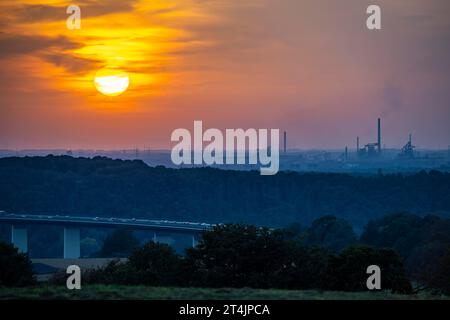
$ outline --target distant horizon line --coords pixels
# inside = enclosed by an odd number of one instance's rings
[[[57,152],[125,152],[134,152],[138,151],[147,152],[166,152],[170,153],[172,149],[162,149],[158,148],[154,149],[150,148],[138,148],[133,148],[101,148],[97,149],[93,148],[79,148],[75,149],[67,148],[24,148],[16,149],[4,148],[0,148],[0,152],[46,152],[50,151]],[[346,147],[340,148],[318,148],[287,148],[286,152],[299,151],[345,151]],[[417,147],[416,150],[429,151],[446,151],[450,150],[450,145],[446,148],[437,148]],[[401,147],[385,147],[381,149],[386,151],[393,150],[401,150]],[[353,148],[347,147],[347,151],[357,151],[357,148]],[[283,148],[278,148],[282,151],[283,151]],[[252,151],[258,151],[257,150],[250,150]]]

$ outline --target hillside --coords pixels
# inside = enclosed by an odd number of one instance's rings
[[[245,222],[262,225],[283,226],[293,222],[308,224],[318,217],[330,214],[347,219],[358,229],[370,220],[390,213],[404,211],[420,214],[430,212],[450,214],[450,174],[436,171],[422,172],[412,175],[392,175],[356,176],[340,174],[280,172],[274,176],[262,176],[256,171],[233,171],[208,168],[182,169],[170,169],[162,167],[150,167],[140,161],[113,160],[105,157],[85,158],[75,158],[67,156],[48,156],[44,157],[0,158],[0,209],[11,212],[44,213],[75,215],[158,218],[185,221],[218,222]]]

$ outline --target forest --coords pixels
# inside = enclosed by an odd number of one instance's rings
[[[0,159],[0,210],[12,213],[44,213],[69,215],[127,217],[217,223],[248,223],[272,227],[284,227],[293,223],[308,225],[317,218],[327,215],[331,215],[348,220],[357,233],[361,233],[365,223],[392,213],[407,212],[422,216],[430,213],[443,217],[450,217],[450,173],[435,171],[422,171],[412,175],[396,174],[362,176],[346,174],[281,171],[275,176],[261,176],[258,171],[238,171],[207,168],[191,168],[171,169],[159,166],[151,167],[139,160],[115,160],[104,157],[82,158],[49,155],[45,157],[12,157]]]

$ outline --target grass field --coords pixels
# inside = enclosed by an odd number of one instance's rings
[[[239,289],[221,288],[217,289],[209,288],[189,288],[167,287],[128,286],[108,285],[89,285],[85,286],[80,290],[69,290],[62,286],[50,286],[43,285],[39,286],[26,288],[0,288],[0,299],[72,299],[91,300],[100,299],[104,300],[119,299],[190,299],[212,299],[235,300],[263,300],[267,299],[284,300],[356,300],[371,300],[375,299],[404,300],[441,299],[450,299],[448,296],[439,296],[427,294],[413,295],[397,295],[386,292],[362,292],[358,293],[340,292],[321,292],[313,290],[288,290],[266,289],[253,289],[245,288]]]

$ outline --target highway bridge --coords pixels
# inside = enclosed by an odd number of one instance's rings
[[[195,246],[196,242],[196,237],[202,232],[213,228],[214,224],[190,222],[184,222],[164,220],[149,220],[132,218],[82,217],[77,216],[57,215],[33,214],[11,214],[0,211],[0,223],[11,224],[11,242],[22,252],[28,252],[28,238],[26,226],[39,224],[42,225],[56,225],[64,228],[64,258],[71,259],[80,257],[80,228],[127,228],[133,230],[153,231],[153,240],[157,242],[157,232],[161,232],[182,233],[192,235],[192,245]]]

